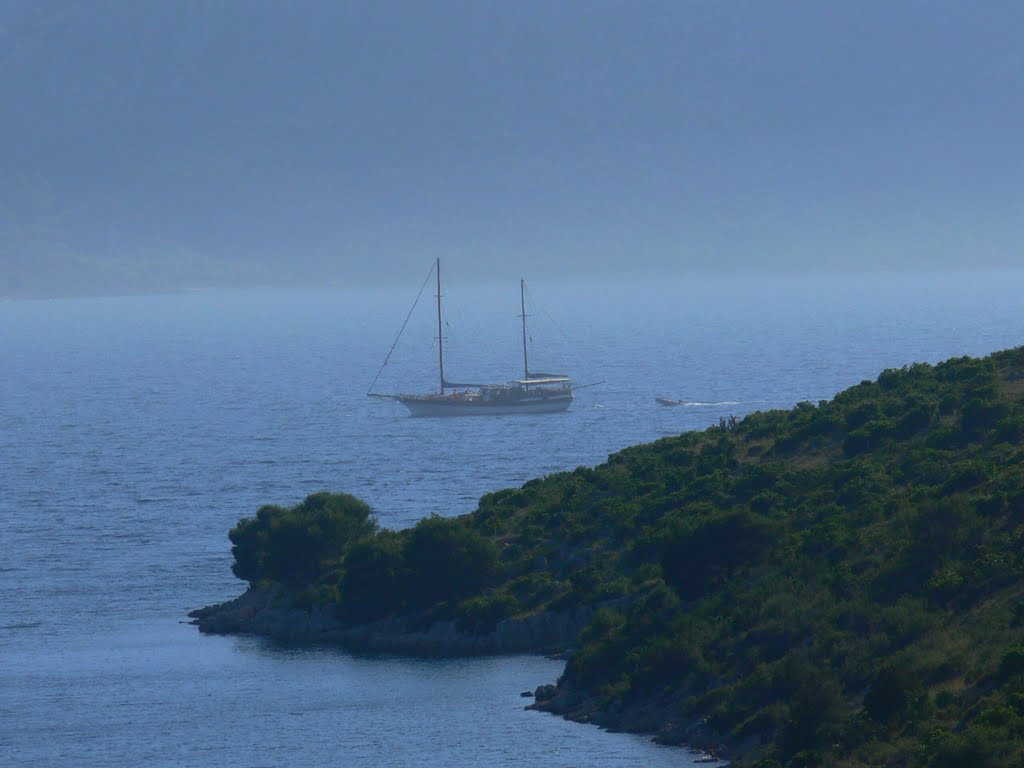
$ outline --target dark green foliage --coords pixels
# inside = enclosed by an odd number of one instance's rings
[[[806,752],[828,744],[834,741],[842,711],[842,698],[840,686],[830,677],[822,678],[817,671],[808,675],[788,697],[788,716],[778,736],[778,752],[785,756],[791,756],[801,752],[805,753],[804,759],[812,763],[818,763]]]
[[[353,623],[375,620],[395,613],[404,608],[406,602],[405,589],[409,576],[402,549],[402,539],[391,531],[381,531],[378,535],[361,540],[351,548],[344,562],[344,573],[340,581],[340,589],[343,599],[339,607],[345,618]]]
[[[774,538],[774,528],[770,522],[749,511],[741,509],[716,515],[707,519],[691,520],[680,526],[665,544],[661,560],[665,580],[686,600],[701,596],[713,585],[728,577],[739,567],[754,565],[769,555]]]
[[[406,566],[411,576],[406,593],[413,607],[428,607],[441,601],[457,601],[476,594],[493,583],[498,575],[497,553],[494,544],[459,520],[434,516],[422,520],[414,527],[405,542],[404,553]]]
[[[1019,751],[1019,743],[1016,749],[1006,743],[998,728],[972,727],[961,733],[943,733],[932,737],[928,746],[928,759],[926,765],[930,768],[1016,768],[1021,764],[1011,756]]]
[[[912,677],[905,667],[888,664],[880,670],[864,698],[864,708],[867,714],[876,721],[887,724],[892,722],[903,713],[910,703],[914,685]]]
[[[674,702],[667,718],[700,718],[722,735],[756,747],[738,762],[766,766],[1018,766],[1024,764],[1024,426],[1024,347],[981,359],[963,358],[890,370],[817,404],[760,413],[616,453],[604,464],[542,478],[483,497],[476,513],[455,519],[430,518],[405,531],[332,535],[330,547],[312,533],[331,529],[315,513],[266,507],[231,532],[238,576],[315,582],[346,620],[356,623],[397,613],[455,618],[462,633],[486,633],[505,618],[536,612],[598,607],[559,683],[586,693],[611,713],[643,702]]]
[[[514,615],[520,610],[521,606],[518,600],[513,596],[507,593],[499,593],[485,597],[476,597],[465,601],[458,606],[458,614],[457,627],[459,631],[468,634],[484,634],[494,631],[499,621]]]
[[[377,527],[369,506],[360,500],[347,494],[321,492],[308,496],[302,503],[290,508],[269,505],[259,509],[255,518],[243,519],[229,533],[234,559],[233,574],[251,583],[268,580],[294,585],[308,584],[320,577],[335,561],[339,560],[353,543],[374,531]]]
[[[340,595],[337,612],[349,623],[370,621],[394,614],[422,611],[441,603],[454,604],[464,598],[479,594],[499,578],[500,570],[494,544],[458,520],[433,517],[422,521],[414,528],[404,532],[382,531],[356,542],[338,564],[337,579]],[[497,620],[511,614],[518,603],[513,596],[502,595],[490,601],[490,608],[480,614],[482,603],[464,603],[467,616],[476,609],[468,626],[479,619],[492,626]]]
[[[1005,652],[1000,662],[998,670],[998,679],[1004,681],[1024,674],[1024,646],[1016,645]]]

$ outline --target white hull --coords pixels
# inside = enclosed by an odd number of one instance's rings
[[[397,399],[416,417],[442,417],[494,415],[531,414],[553,413],[567,410],[573,402],[572,396],[516,403],[473,402],[398,396]]]

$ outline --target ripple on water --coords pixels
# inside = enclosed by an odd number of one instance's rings
[[[1024,318],[1016,309],[1024,282],[1017,273],[992,278],[928,278],[913,295],[872,280],[694,283],[623,297],[614,316],[596,316],[584,293],[560,307],[560,325],[580,329],[586,343],[555,345],[550,354],[581,380],[610,383],[581,391],[571,411],[556,418],[410,419],[400,407],[369,400],[364,392],[395,329],[364,325],[347,334],[352,307],[373,318],[375,307],[357,296],[240,294],[47,303],[0,304],[0,359],[18,361],[0,381],[0,519],[4,557],[0,567],[0,743],[18,767],[175,765],[420,766],[425,760],[458,766],[680,766],[691,762],[685,751],[657,748],[641,737],[607,733],[522,709],[519,692],[558,678],[561,663],[528,657],[432,662],[351,656],[327,650],[279,649],[254,639],[205,637],[181,622],[190,609],[235,596],[242,586],[231,574],[227,530],[265,503],[290,504],[325,487],[363,496],[386,526],[408,526],[428,513],[459,514],[473,510],[480,495],[545,474],[598,463],[625,446],[717,423],[719,417],[825,398],[888,367],[1010,347],[1024,337]],[[429,359],[400,369],[405,381],[433,387]],[[493,342],[477,357],[464,345],[459,365],[485,370]],[[692,406],[662,409],[653,398],[676,391]],[[485,320],[472,331],[486,342],[499,320]],[[878,317],[878,301],[890,301],[884,321]]]

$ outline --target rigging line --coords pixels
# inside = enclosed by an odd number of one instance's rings
[[[525,291],[526,301],[528,308],[532,309],[535,313],[539,311],[561,335],[565,341],[571,341],[569,334],[559,325],[546,309],[537,304],[527,286]],[[532,343],[532,336],[530,340]]]
[[[434,272],[435,266],[433,263],[424,282],[398,333],[372,383],[367,393],[369,395],[373,390],[383,370],[386,366],[404,331],[430,279]]]

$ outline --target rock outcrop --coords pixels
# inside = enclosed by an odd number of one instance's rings
[[[292,598],[279,586],[252,587],[236,599],[190,612],[190,616],[201,632],[212,634],[253,634],[288,643],[331,643],[355,651],[397,653],[418,656],[456,656],[521,653],[557,653],[571,648],[595,613],[595,607],[584,607],[568,612],[545,612],[503,619],[489,632],[462,633],[454,620],[428,620],[422,615],[389,618],[356,626],[344,626],[331,611],[317,606],[306,608],[297,606]]]
[[[682,703],[686,696],[685,691],[658,698],[639,698],[621,703],[609,709],[601,707],[598,701],[585,693],[563,685],[540,685],[535,692],[535,701],[525,708],[555,714],[576,722],[593,724],[610,731],[652,734],[655,741],[661,744],[686,747],[698,757],[697,762],[714,762],[749,753],[762,745],[756,738],[738,741],[729,734],[716,731],[701,717],[681,717]]]

